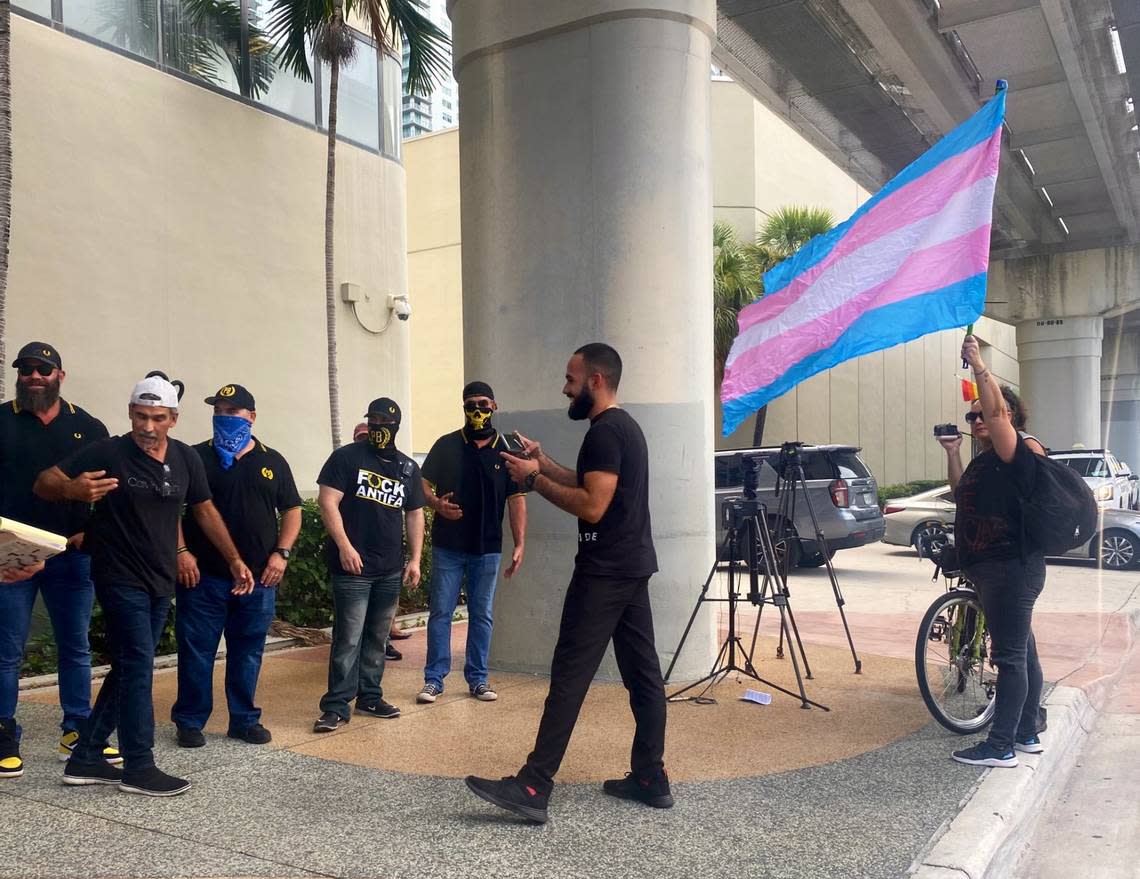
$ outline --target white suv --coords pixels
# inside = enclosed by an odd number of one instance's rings
[[[1079,473],[1092,490],[1098,505],[1103,509],[1135,509],[1137,504],[1136,479],[1127,467],[1121,464],[1108,449],[1074,449],[1073,450],[1050,452],[1050,457],[1062,462]]]

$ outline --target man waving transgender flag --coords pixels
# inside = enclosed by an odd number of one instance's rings
[[[981,110],[902,171],[844,223],[807,243],[799,252],[764,274],[765,297],[741,310],[738,335],[728,357],[721,390],[724,435],[729,435],[749,415],[807,378],[851,358],[879,350],[940,330],[968,325],[981,315],[984,307],[993,205],[1005,112],[1005,94],[1003,82],[997,94]]]

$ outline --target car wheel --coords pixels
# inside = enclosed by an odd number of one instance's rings
[[[1104,567],[1111,570],[1123,570],[1133,567],[1140,558],[1140,539],[1126,531],[1112,530],[1106,532],[1101,539],[1099,556]]]
[[[948,544],[948,538],[945,526],[940,522],[935,520],[921,523],[913,530],[910,544],[921,552],[930,553],[938,553]],[[925,550],[919,548],[925,546]]]

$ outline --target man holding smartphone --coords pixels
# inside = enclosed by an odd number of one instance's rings
[[[487,666],[493,626],[492,608],[502,551],[504,506],[508,509],[514,545],[511,562],[503,575],[509,579],[521,566],[524,553],[526,522],[525,493],[511,478],[500,454],[513,448],[491,423],[497,407],[492,388],[483,381],[472,381],[462,391],[465,424],[461,429],[437,439],[422,466],[426,502],[435,512],[432,533],[433,548],[425,682],[416,702],[433,704],[444,691],[444,679],[450,671],[451,623],[465,579],[469,614],[464,675],[470,694],[480,701],[494,701],[499,697],[489,684]],[[513,447],[523,455],[517,443]]]

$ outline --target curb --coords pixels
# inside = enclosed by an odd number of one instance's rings
[[[20,678],[18,688],[19,692],[57,686],[59,681],[56,673]],[[402,631],[415,631],[426,627],[427,611],[421,611],[404,615],[395,618],[394,623],[409,623],[401,626]],[[266,638],[265,653],[274,652],[304,645],[298,639],[270,636]],[[159,670],[177,667],[178,654],[167,654],[155,657],[154,668]],[[91,673],[93,681],[105,678],[110,671],[110,665],[92,666]],[[227,655],[224,638],[215,657],[215,661],[222,659]],[[456,610],[463,620],[467,619],[466,606]],[[321,630],[331,635],[331,627]]]
[[[1117,667],[1084,687],[1056,686],[1044,703],[1049,710],[1049,729],[1041,735],[1047,751],[1040,755],[1018,754],[1019,766],[1014,769],[988,769],[966,798],[958,815],[941,828],[925,853],[919,855],[906,874],[914,879],[1000,879],[1011,875],[1050,797],[1065,786],[1077,762],[1084,744],[1115,681],[1137,647],[1140,610],[1128,612],[1128,644]]]

